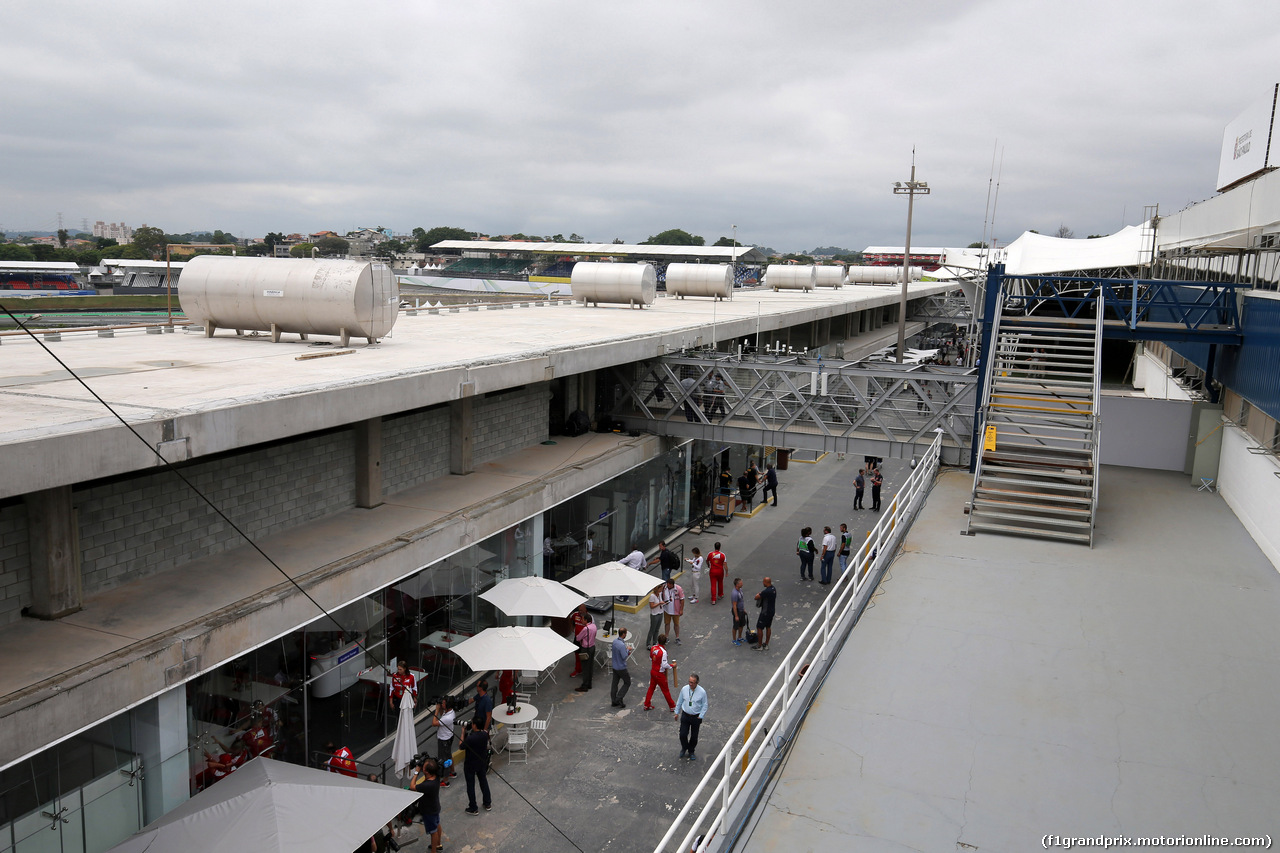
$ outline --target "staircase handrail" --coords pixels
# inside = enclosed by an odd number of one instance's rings
[[[1097,298],[1097,310],[1094,345],[1093,392],[1092,417],[1093,421],[1092,440],[1092,487],[1090,511],[1090,547],[1092,547],[1096,520],[1100,474],[1099,468],[1100,458],[1101,361],[1104,321],[1105,295],[1099,291]]]
[[[986,431],[995,368],[999,346],[1000,322],[1006,303],[1007,296],[1002,286],[996,298],[993,314],[991,334],[988,345],[989,352],[981,354],[984,364],[984,376],[982,397],[975,413],[975,431],[970,452],[974,461],[974,477],[970,500],[970,511],[966,526],[968,532],[973,516],[973,508],[982,474]]]

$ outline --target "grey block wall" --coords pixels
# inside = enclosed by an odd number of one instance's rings
[[[447,406],[437,406],[432,408],[386,417],[383,424],[383,490],[385,495],[390,495],[449,473],[449,411]]]
[[[485,396],[474,400],[473,417],[473,462],[477,465],[541,442],[548,438],[550,394],[549,383],[539,383]]]
[[[171,472],[163,472],[124,478],[74,491],[81,536],[83,587],[85,595],[213,553],[244,544],[244,540]],[[341,430],[184,466],[183,474],[251,537],[259,537],[355,505],[353,431]]]
[[[88,595],[245,543],[242,538],[170,471],[156,471],[85,485],[73,491],[79,526],[84,594]],[[251,537],[257,538],[355,506],[355,453],[353,429],[342,429],[184,465],[181,472]],[[385,418],[383,426],[383,491],[387,495],[449,474],[449,406],[438,406]],[[502,457],[547,439],[550,389],[546,382],[476,398],[473,409],[473,451],[476,464]],[[21,501],[0,506],[0,626],[19,619],[21,608],[30,604],[31,590],[26,507]]]
[[[0,506],[0,626],[19,620],[22,608],[31,604],[31,585],[26,506],[23,502],[18,501]]]

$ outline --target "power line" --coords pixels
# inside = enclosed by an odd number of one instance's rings
[[[156,457],[166,469],[176,476],[220,518],[302,594],[345,635],[355,636],[353,632],[348,632],[341,623],[280,566],[245,532],[175,466],[168,460],[107,402],[102,398],[71,368],[60,358],[21,321],[10,310],[7,305],[0,303],[0,309],[93,397]],[[380,668],[389,673],[385,664],[377,663]],[[356,645],[367,652],[362,643],[356,640]]]

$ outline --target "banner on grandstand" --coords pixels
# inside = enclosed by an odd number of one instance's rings
[[[1227,125],[1224,134],[1216,188],[1221,191],[1244,179],[1255,175],[1271,166],[1269,155],[1272,139],[1276,137],[1276,100],[1280,84],[1272,84],[1265,97],[1259,99]],[[1280,151],[1275,158],[1280,160]]]

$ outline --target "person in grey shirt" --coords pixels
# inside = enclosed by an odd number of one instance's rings
[[[624,697],[630,686],[631,679],[627,665],[627,661],[630,651],[626,643],[629,631],[625,628],[621,628],[611,645],[613,677],[611,687],[611,707],[625,708]]]

